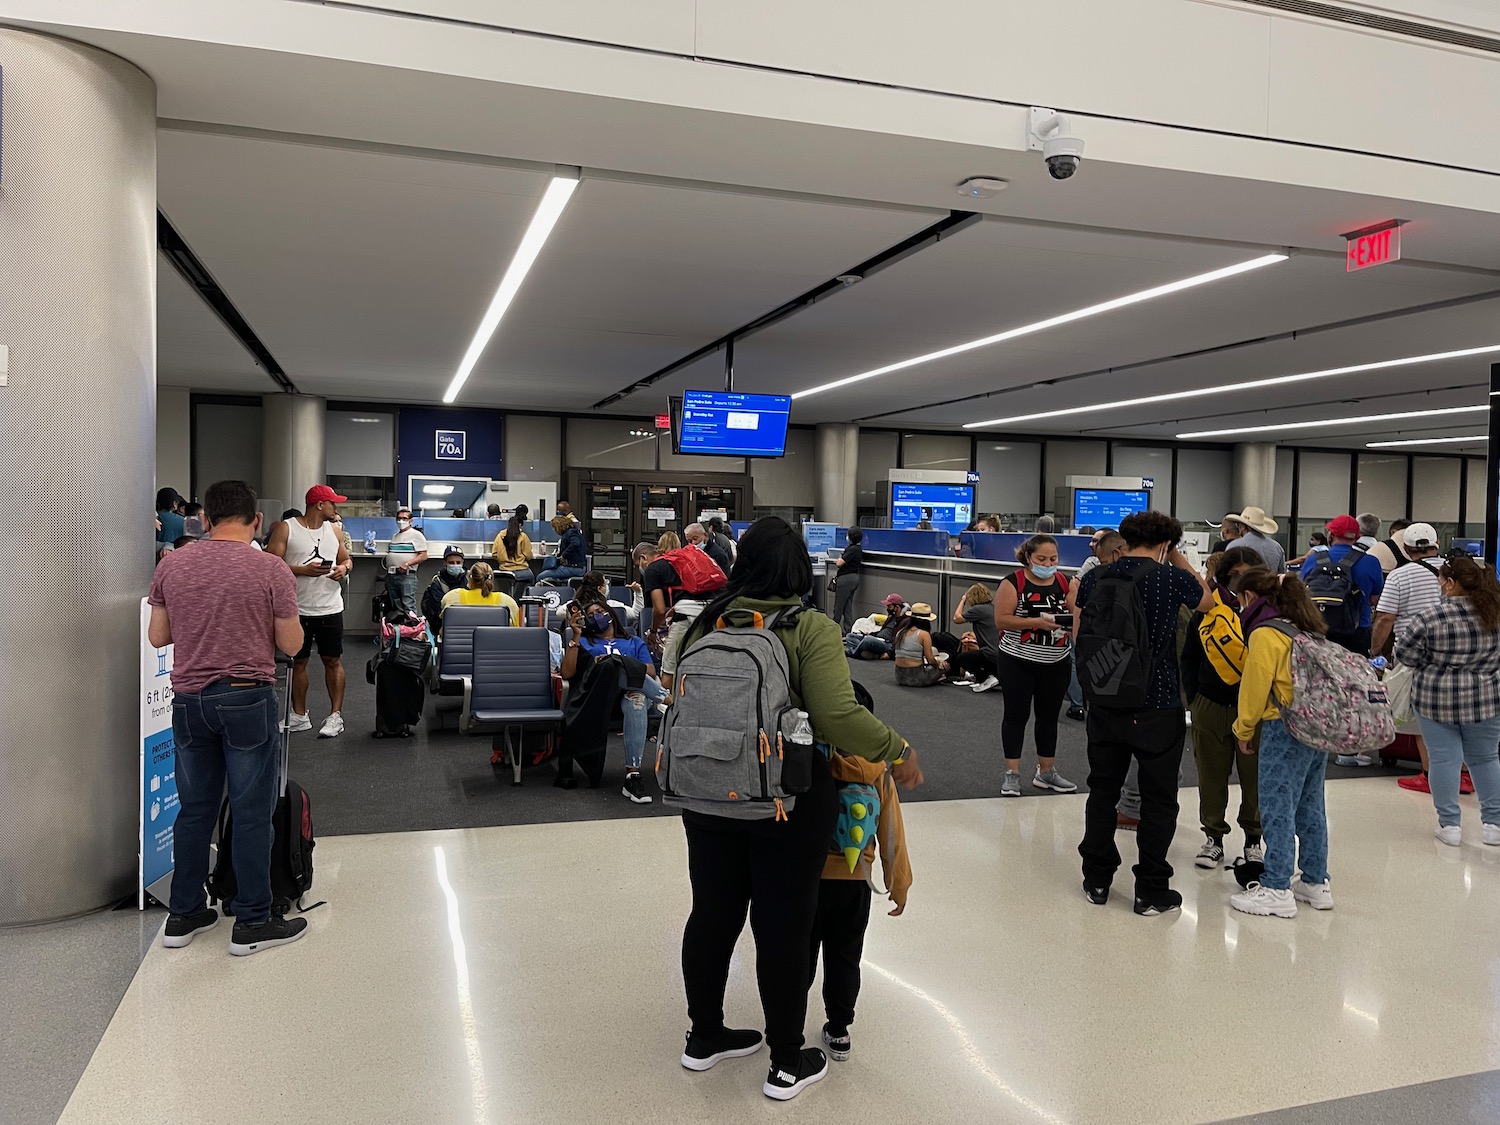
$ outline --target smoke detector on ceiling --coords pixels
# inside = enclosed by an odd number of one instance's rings
[[[959,193],[967,198],[976,199],[985,199],[992,198],[1008,187],[1008,180],[991,177],[969,177],[961,182],[958,186]]]

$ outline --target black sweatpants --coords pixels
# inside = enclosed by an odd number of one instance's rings
[[[1173,870],[1166,856],[1175,833],[1178,811],[1178,777],[1185,739],[1185,723],[1183,710],[1152,710],[1137,712],[1111,712],[1099,707],[1090,707],[1087,720],[1089,772],[1084,837],[1079,846],[1084,880],[1091,886],[1109,886],[1122,860],[1116,844],[1117,804],[1133,757],[1138,761],[1141,810],[1137,839],[1140,860],[1134,867],[1136,894],[1167,889]]]
[[[950,661],[950,669],[956,669],[982,680],[996,674],[995,657],[980,650],[955,653]]]
[[[748,912],[756,946],[756,971],[771,1062],[793,1068],[802,1047],[809,986],[808,957],[822,874],[838,814],[838,798],[824,758],[813,754],[813,787],[797,797],[786,822],[752,821],[684,814],[693,905],[684,933],[681,959],[692,1031],[714,1037],[724,1026],[724,998],[731,958]]]
[[[1023,659],[1002,651],[997,660],[997,675],[1004,700],[1004,716],[1001,729],[1001,740],[1004,757],[1009,761],[1022,758],[1026,728],[1035,707],[1034,736],[1038,758],[1052,758],[1056,756],[1057,733],[1061,709],[1071,678],[1071,665],[1068,659],[1046,664]]]
[[[873,894],[869,884],[861,879],[822,879],[820,885],[816,916],[812,935],[809,982],[815,978],[820,949],[823,955],[824,977],[822,992],[827,1023],[831,1035],[836,1038],[847,1032],[853,1021],[861,981],[860,968],[864,938],[870,918]]]

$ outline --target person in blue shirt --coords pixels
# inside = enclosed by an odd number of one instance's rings
[[[617,618],[608,603],[601,599],[593,599],[583,607],[582,632],[564,651],[559,670],[562,676],[572,682],[580,678],[592,660],[609,655],[617,655],[637,660],[647,668],[641,691],[628,691],[622,696],[623,734],[626,762],[626,775],[622,794],[634,803],[650,803],[652,798],[646,791],[640,776],[648,725],[647,701],[654,705],[668,698],[668,692],[656,679],[652,657],[644,641],[636,637],[619,637],[616,632]],[[580,652],[588,657],[587,661],[580,660]]]
[[[159,490],[156,497],[156,521],[161,525],[154,535],[158,549],[165,545],[172,545],[185,534],[185,521],[182,511],[184,504],[183,499],[175,489],[168,487]]]
[[[1384,574],[1378,559],[1368,554],[1362,546],[1358,548],[1360,556],[1352,567],[1352,579],[1362,593],[1358,628],[1351,633],[1330,631],[1327,638],[1362,656],[1370,655],[1371,636],[1374,607],[1384,586]],[[1334,565],[1354,551],[1362,533],[1359,523],[1352,515],[1342,514],[1329,521],[1326,526],[1330,541],[1327,553],[1311,552],[1303,564],[1300,575],[1304,582],[1326,561]]]
[[[575,521],[568,516],[559,515],[550,522],[554,532],[560,536],[556,552],[546,560],[538,577],[537,585],[565,585],[569,579],[583,577],[586,572],[587,553],[583,535]]]

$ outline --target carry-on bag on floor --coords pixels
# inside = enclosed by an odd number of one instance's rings
[[[315,842],[310,797],[289,775],[289,762],[292,662],[278,652],[277,663],[286,665],[280,756],[278,765],[279,795],[273,814],[273,837],[271,857],[272,916],[283,917],[295,907],[300,914],[323,904],[322,900],[305,906],[305,898],[313,884],[313,853]],[[233,863],[233,823],[227,796],[219,816],[217,858],[207,884],[210,901],[217,902],[225,915],[231,915],[237,884]]]
[[[381,647],[367,664],[366,679],[376,687],[376,738],[410,737],[412,725],[420,721],[426,694],[426,673],[432,661],[432,647],[425,620],[394,610],[381,623]]]

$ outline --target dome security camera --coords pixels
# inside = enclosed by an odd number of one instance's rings
[[[1082,160],[1084,142],[1071,134],[1067,117],[1052,110],[1040,107],[1032,107],[1029,112],[1027,131],[1027,150],[1042,152],[1050,177],[1056,180],[1068,180],[1077,172]]]

